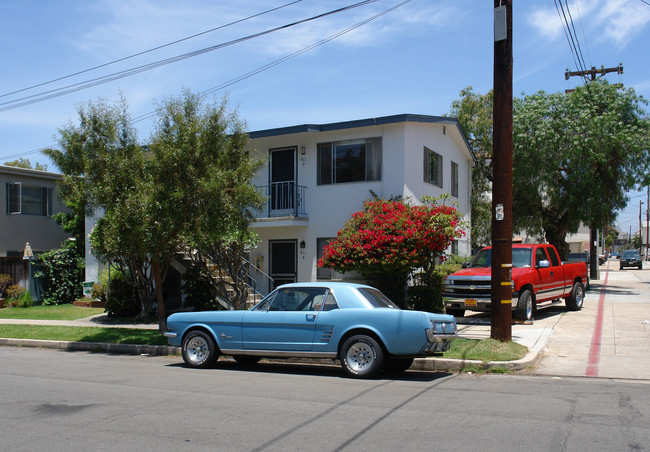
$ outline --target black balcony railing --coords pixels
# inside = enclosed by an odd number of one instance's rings
[[[265,209],[258,214],[257,217],[269,217],[290,216],[303,217],[307,216],[305,206],[305,186],[298,185],[293,182],[273,182],[268,185],[255,187],[268,199]]]

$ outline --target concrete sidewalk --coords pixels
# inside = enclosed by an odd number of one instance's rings
[[[585,306],[581,311],[566,313],[558,322],[554,332],[542,354],[536,373],[542,375],[595,377],[642,380],[650,380],[650,264],[644,261],[644,270],[629,269],[619,270],[618,260],[609,260],[601,269],[600,280],[592,282],[592,288],[585,300]]]

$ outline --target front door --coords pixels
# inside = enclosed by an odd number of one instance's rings
[[[272,289],[280,285],[295,282],[297,277],[297,240],[273,240],[269,242],[270,266],[270,275],[273,280],[273,285]]]
[[[270,151],[269,179],[270,181],[269,191],[270,203],[270,212],[272,216],[279,216],[290,215],[295,212],[296,194],[295,190],[296,178],[296,148],[290,148],[276,149]]]

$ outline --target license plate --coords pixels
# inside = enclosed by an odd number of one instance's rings
[[[465,306],[477,306],[477,300],[475,299],[466,299],[465,302]]]

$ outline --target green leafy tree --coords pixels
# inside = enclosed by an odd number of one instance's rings
[[[208,103],[187,91],[178,97],[166,99],[158,105],[155,129],[146,147],[139,147],[124,98],[114,107],[102,101],[80,108],[80,125],[61,130],[62,152],[68,154],[60,160],[67,166],[66,191],[85,205],[87,210],[98,208],[100,218],[90,236],[93,251],[98,257],[115,265],[138,291],[142,304],[142,316],[148,315],[155,302],[160,330],[166,329],[166,316],[162,288],[169,266],[178,251],[196,249],[205,256],[211,253],[210,245],[224,243],[233,245],[232,237],[247,238],[246,230],[251,217],[250,209],[260,207],[262,196],[248,183],[261,163],[251,159],[246,149],[248,137],[244,126],[235,113],[228,110],[226,100]]]
[[[324,248],[323,256],[317,265],[332,268],[341,272],[355,270],[362,274],[366,280],[381,290],[399,305],[404,306],[407,278],[415,269],[422,269],[426,283],[432,280],[436,259],[441,258],[453,240],[464,235],[461,216],[455,207],[438,204],[438,200],[428,197],[423,199],[424,205],[414,205],[402,200],[369,199],[365,202],[363,210],[355,213],[346,222],[334,241]]]
[[[479,94],[474,92],[472,87],[467,87],[459,92],[459,99],[452,101],[450,116],[458,118],[464,132],[469,137],[475,153],[476,161],[472,171],[471,218],[471,245],[474,250],[491,243],[491,201],[490,194],[491,190],[492,170],[491,166],[493,135],[493,93],[491,89],[487,94]]]
[[[583,86],[568,94],[539,92],[514,101],[513,226],[515,230],[525,230],[533,235],[543,233],[547,241],[557,247],[563,257],[569,251],[565,239],[567,234],[576,232],[581,223],[601,228],[614,218],[616,212],[627,205],[627,191],[648,183],[650,122],[643,108],[648,103],[631,89],[625,89],[600,80]]]
[[[5,166],[10,166],[27,169],[33,169],[41,171],[47,171],[47,165],[43,165],[37,162],[36,162],[33,167],[29,159],[21,158],[13,161],[9,161],[5,162]]]
[[[156,232],[147,236],[153,256],[152,265],[153,274],[163,275],[171,259],[181,243],[198,250],[219,265],[215,251],[229,245],[239,260],[249,234],[247,228],[253,217],[250,210],[261,207],[263,198],[249,182],[261,165],[259,161],[252,159],[247,150],[248,135],[245,126],[236,113],[228,110],[227,101],[206,103],[186,90],[181,97],[168,99],[159,105],[156,129],[151,139],[151,156],[146,161],[146,173],[149,178],[149,184],[152,218],[157,218]],[[231,277],[241,282],[238,268],[230,268]],[[162,300],[161,284],[156,280],[156,299]],[[164,321],[158,308],[159,324]],[[220,278],[220,284],[224,285],[224,278]],[[235,288],[241,289],[241,283]]]

